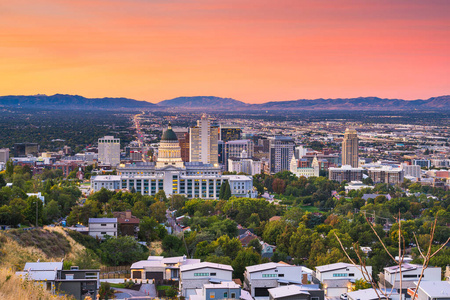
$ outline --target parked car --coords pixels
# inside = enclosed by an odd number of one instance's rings
[[[340,295],[340,299],[343,300],[347,300],[348,298],[347,294],[345,293],[344,293]]]

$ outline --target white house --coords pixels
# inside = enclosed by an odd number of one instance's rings
[[[106,235],[113,237],[117,237],[118,225],[118,223],[117,218],[89,218],[89,235],[98,238],[104,239]]]
[[[322,283],[325,293],[326,297],[333,297],[338,296],[344,293],[351,291],[353,283],[357,280],[361,279],[365,279],[362,273],[358,267],[352,264],[340,262],[341,263],[337,263],[326,265],[316,267],[315,278]],[[372,266],[366,266],[367,271],[372,275]]]
[[[232,276],[233,268],[228,265],[207,262],[198,263],[180,266],[180,273],[179,290],[181,291],[181,295],[187,298],[191,295],[195,294],[197,289],[201,289],[204,284],[213,283],[219,283],[223,282],[232,281]]]
[[[398,300],[400,299],[399,295],[395,290],[393,291],[388,289],[388,290],[382,289],[383,293],[382,294],[379,290],[378,293],[372,288],[368,288],[370,289],[365,289],[349,292],[347,294],[348,300],[362,300],[360,299],[369,300],[379,300],[381,296],[381,300]]]
[[[16,275],[22,278],[25,278],[29,280],[45,282],[45,289],[49,290],[53,293],[56,289],[55,283],[57,279],[58,271],[61,271],[63,268],[63,262],[41,262],[27,262],[25,265],[24,270],[20,272],[16,272]]]
[[[416,296],[416,300],[446,300],[450,299],[450,281],[421,281]],[[407,292],[411,298],[414,293],[414,288],[410,288]],[[417,286],[417,281],[415,283]]]
[[[189,259],[185,256],[174,257],[170,257],[166,258],[162,256],[149,256],[147,260],[144,260],[133,263],[130,268],[131,270],[131,279],[145,279],[168,280],[172,280],[176,281],[179,280],[180,274],[180,267],[184,265],[195,264],[200,263],[200,259]]]
[[[246,267],[244,274],[244,289],[248,290],[254,299],[269,299],[269,289],[289,284],[302,284],[302,266],[295,266],[284,263],[277,263],[271,262],[268,263],[251,266]]]
[[[412,264],[408,264],[404,263],[406,264],[402,264],[401,270],[402,274],[402,289],[401,293],[406,294],[408,288],[414,288],[415,284],[414,282],[418,280],[422,271],[422,265]],[[384,268],[384,282],[380,280],[381,283],[386,282],[386,287],[391,287],[395,289],[400,293],[400,267],[397,265],[393,266]],[[441,267],[434,267],[428,266],[424,271],[424,275],[422,279],[421,284],[426,281],[441,281]]]
[[[196,289],[194,294],[190,295],[189,300],[205,300],[214,299],[218,300],[223,299],[240,299],[241,293],[241,289],[239,285],[232,281],[227,282],[223,282],[219,284],[204,284],[201,289]]]

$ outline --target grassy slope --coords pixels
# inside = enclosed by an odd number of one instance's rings
[[[61,261],[63,258],[73,260],[85,248],[77,243],[69,236],[65,232],[62,228],[55,228],[47,227],[46,229],[32,230],[27,231],[21,230],[15,230],[0,232],[0,299],[69,299],[71,298],[60,296],[54,296],[44,290],[37,284],[29,282],[24,282],[15,276],[15,270],[23,270],[25,263],[39,260],[42,261]]]

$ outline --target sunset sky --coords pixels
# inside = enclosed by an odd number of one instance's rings
[[[124,97],[155,102],[180,96],[212,95],[232,98],[251,103],[279,100],[373,96],[389,98],[420,99],[450,94],[450,0],[271,0],[195,0],[0,0],[0,95],[61,94],[76,94],[88,97]]]

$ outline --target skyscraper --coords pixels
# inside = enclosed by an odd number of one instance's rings
[[[279,136],[269,137],[269,157],[270,173],[277,173],[286,170],[290,170],[290,162],[292,157],[294,153],[294,149],[295,145],[293,140],[291,137]]]
[[[358,139],[356,130],[347,128],[344,134],[344,138],[342,144],[342,165],[349,165],[355,168],[359,167],[358,166]]]
[[[206,115],[203,115],[200,120],[197,121],[197,126],[191,127],[190,130],[190,162],[201,162],[207,164],[218,164],[218,142],[219,130],[218,126],[212,126],[210,119],[208,119]]]
[[[99,163],[107,165],[116,166],[120,163],[120,139],[116,138],[113,136],[105,136],[105,137],[98,139],[98,159]]]

